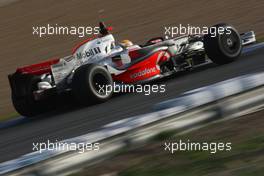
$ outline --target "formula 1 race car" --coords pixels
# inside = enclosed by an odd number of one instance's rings
[[[84,41],[73,49],[72,55],[63,58],[55,59],[40,63],[24,67],[18,68],[15,73],[8,76],[12,92],[12,100],[15,108],[21,115],[30,117],[45,112],[51,107],[52,99],[54,95],[61,94],[65,92],[71,92],[75,99],[82,104],[93,104],[107,101],[112,95],[113,91],[99,91],[104,85],[111,86],[115,83],[122,84],[141,84],[168,76],[181,71],[188,70],[201,65],[211,62],[218,64],[226,64],[232,62],[240,56],[243,45],[255,42],[254,32],[239,34],[235,28],[230,25],[222,23],[214,26],[216,29],[221,28],[225,29],[223,33],[215,36],[208,34],[204,35],[200,34],[191,35],[187,35],[165,40],[163,37],[159,37],[151,39],[143,45],[135,45],[129,41],[117,44],[112,34],[109,33],[109,29],[103,23],[99,23],[100,34],[96,37]]]

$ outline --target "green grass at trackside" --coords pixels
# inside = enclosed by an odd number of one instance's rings
[[[186,176],[196,175],[197,176],[217,173],[221,175],[229,174],[241,176],[248,175],[261,176],[264,172],[264,158],[258,157],[259,156],[264,155],[264,135],[261,135],[242,141],[238,144],[237,144],[232,148],[232,152],[220,152],[215,154],[211,154],[208,152],[191,151],[185,152],[178,152],[175,155],[157,152],[158,153],[151,156],[147,156],[139,163],[120,172],[118,175],[123,176],[173,176],[177,175]],[[242,165],[246,166],[238,169],[234,165]],[[179,136],[176,138],[188,138],[188,136]],[[232,170],[232,164],[236,169]],[[254,158],[257,157],[258,159]],[[251,164],[256,163],[258,164]]]
[[[264,36],[260,37],[258,38],[257,36],[257,43],[259,43],[264,42]]]
[[[127,162],[128,168],[117,170],[116,176],[187,176],[220,175],[248,176],[251,175],[258,176],[262,176],[264,172],[264,157],[260,157],[264,155],[264,134],[257,136],[250,139],[244,140],[237,144],[232,148],[232,152],[219,152],[215,154],[211,154],[208,152],[190,151],[186,152],[178,152],[172,155],[161,151],[163,148],[150,149],[154,154],[148,154],[147,149],[143,149],[142,155],[144,155],[137,164],[130,165],[129,163],[131,159],[131,153],[136,152],[132,150],[124,150],[118,154],[121,155],[129,155],[128,160],[124,160],[120,161],[113,160],[113,162]],[[189,134],[184,136],[179,136],[171,138],[175,140],[178,139],[189,138]],[[86,171],[82,173],[73,174],[70,176],[85,176]],[[106,167],[103,163],[99,168]],[[158,142],[157,138],[155,138],[154,142]],[[90,172],[88,168],[87,172]]]
[[[20,115],[16,112],[12,112],[12,113],[6,115],[0,116],[0,123],[3,122],[13,119],[19,116]]]
[[[201,176],[205,175],[210,176],[216,175],[237,176],[262,176],[264,172],[264,131],[263,127],[264,119],[263,120],[264,111],[246,117],[209,125],[195,131],[180,135],[176,135],[178,131],[169,131],[161,133],[152,138],[144,144],[135,146],[127,147],[118,152],[112,157],[94,166],[88,167],[78,173],[71,175],[72,176],[87,176],[109,174],[114,173],[113,176],[194,176]],[[164,142],[178,142],[178,140],[196,142],[208,142],[232,142],[232,147],[231,151],[217,151],[214,155],[208,151],[176,151],[174,154],[164,151]]]

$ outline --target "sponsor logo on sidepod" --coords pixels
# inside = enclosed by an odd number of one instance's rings
[[[86,51],[82,53],[83,52],[77,53],[77,59],[81,59],[86,57],[90,57],[95,55],[101,53],[101,51],[99,47],[97,47],[92,49],[86,50]]]
[[[147,74],[154,73],[156,72],[156,68],[154,67],[150,68],[147,68],[141,71],[131,74],[130,76],[132,79],[136,79],[135,78],[143,76]]]

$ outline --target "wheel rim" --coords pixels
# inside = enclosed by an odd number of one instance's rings
[[[232,29],[231,30],[230,28],[231,32],[230,34],[223,33],[225,34],[220,35],[220,42],[222,43],[223,49],[226,52],[231,55],[235,55],[239,52],[240,48],[240,39],[236,32]]]
[[[96,93],[99,97],[105,98],[109,96],[111,91],[109,90],[113,88],[111,86],[111,82],[105,75],[105,74],[98,72],[93,75],[92,82],[93,87]]]

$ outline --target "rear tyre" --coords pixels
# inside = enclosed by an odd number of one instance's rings
[[[113,91],[113,81],[111,75],[105,67],[94,64],[88,64],[90,65],[85,65],[80,67],[75,71],[72,82],[72,87],[73,95],[78,102],[84,105],[90,105],[104,102],[111,98]]]
[[[22,115],[22,116],[31,117],[35,116],[46,111],[51,107],[49,103],[45,101],[36,101],[34,98],[33,91],[37,90],[37,84],[40,80],[41,79],[36,76],[30,75],[22,75],[21,80],[18,82],[23,82],[23,84],[19,84],[16,88],[17,90],[18,88],[20,93],[16,93],[12,92],[12,100],[14,107],[18,113]]]
[[[216,35],[212,33],[208,34],[204,36],[204,45],[205,51],[207,55],[214,63],[219,64],[226,64],[231,62],[238,58],[240,56],[242,48],[242,44],[241,40],[240,35],[235,28],[227,24],[223,23],[212,26],[210,31],[214,31],[217,33]],[[218,31],[224,32],[222,34],[218,34],[220,33]]]

